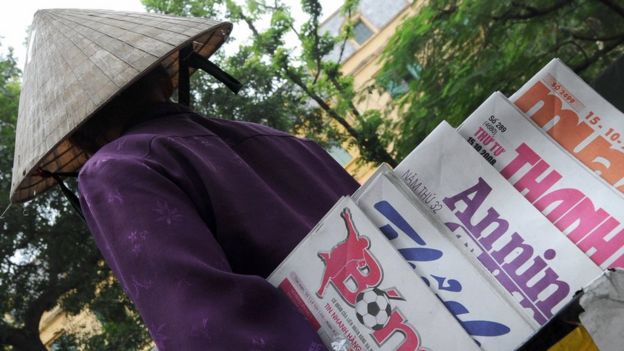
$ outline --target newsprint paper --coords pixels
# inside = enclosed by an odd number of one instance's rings
[[[458,129],[460,134],[519,191],[561,231],[596,263],[603,268],[624,266],[624,206],[623,195],[586,167],[546,136],[544,132],[523,115],[509,100],[499,93],[495,93],[470,115]]]
[[[514,103],[566,150],[588,167],[599,173],[601,177],[618,189],[624,192],[624,130],[624,114],[618,110],[597,93],[562,62],[558,59],[554,59],[541,70],[509,99]]]
[[[516,349],[538,329],[537,323],[528,320],[503,291],[499,291],[498,285],[472,255],[467,255],[457,247],[452,233],[428,213],[424,211],[416,198],[387,165],[382,165],[372,177],[354,194],[353,198],[368,217],[385,235],[404,258],[445,304],[456,317],[467,332],[480,343],[482,349],[495,351]]]
[[[536,323],[543,325],[570,300],[575,292],[601,274],[601,269],[571,242],[522,196],[447,123],[443,121],[394,171],[445,225],[451,230],[466,250],[476,256],[480,262]]]
[[[349,350],[479,350],[478,346],[468,335],[440,301],[350,198],[342,198],[270,276],[267,281],[283,290],[319,333],[323,341],[329,346],[334,339],[345,338],[349,341]]]

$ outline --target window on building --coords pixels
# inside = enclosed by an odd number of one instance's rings
[[[346,150],[339,146],[334,146],[328,147],[327,152],[343,167],[345,167],[353,158]]]
[[[78,349],[75,344],[75,340],[70,336],[66,334],[62,334],[62,335],[55,339],[55,340],[50,346],[50,351],[78,351]]]
[[[353,29],[354,33],[354,39],[357,43],[361,45],[373,35],[373,31],[361,20],[358,20]]]
[[[401,96],[406,93],[409,89],[409,82],[415,79],[419,79],[421,73],[422,67],[416,63],[412,63],[407,66],[405,72],[403,72],[397,76],[391,73],[386,73],[385,75],[377,76],[376,79],[379,84],[383,86],[386,91],[390,94],[392,98],[396,98]]]
[[[385,89],[390,95],[393,99],[401,96],[406,93],[409,89],[409,85],[406,80],[395,81],[389,80],[385,85]]]

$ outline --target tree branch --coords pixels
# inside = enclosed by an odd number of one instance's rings
[[[257,29],[251,20],[247,17],[241,12],[240,17],[241,15],[241,19],[247,24],[249,28],[252,32],[255,37],[259,37],[259,33]]]
[[[574,0],[559,0],[554,4],[548,7],[542,8],[541,9],[523,4],[514,2],[512,2],[512,5],[522,8],[524,11],[521,10],[519,13],[512,13],[513,9],[512,7],[504,14],[500,16],[493,16],[492,18],[495,20],[524,20],[542,16],[549,14],[558,10],[572,3]]]
[[[321,59],[320,51],[318,47],[320,42],[318,30],[318,21],[316,21],[315,28],[313,31],[314,35],[314,45],[316,53],[315,58],[316,71],[313,82],[316,83],[320,75],[321,69]]]
[[[452,14],[458,9],[458,6],[453,4],[445,8],[438,8],[435,16],[433,16],[432,21],[437,21],[443,19]]]
[[[17,350],[24,351],[48,351],[40,340],[38,330],[36,334],[32,335],[27,334],[24,330],[8,326],[2,323],[0,326],[0,346],[9,345],[14,346]]]
[[[348,31],[345,35],[340,47],[340,51],[337,62],[339,64],[341,63],[345,48],[346,48],[346,44],[351,35],[350,30],[349,28]],[[347,18],[350,18],[351,16],[351,9],[348,9],[347,14]]]
[[[51,281],[46,290],[33,301],[31,301],[24,317],[25,324],[24,329],[30,332],[37,334],[41,318],[44,312],[51,309],[56,303],[60,297],[61,293],[58,288],[57,283]]]
[[[328,72],[328,76],[330,81],[335,88],[340,92],[343,93],[344,91],[344,87],[338,81],[336,77],[336,73],[334,72]],[[349,103],[349,107],[352,113],[355,117],[357,120],[362,121],[361,113],[359,111],[354,105],[352,100],[350,100]]]
[[[298,86],[311,98],[325,111],[334,119],[347,130],[348,133],[357,140],[359,140],[360,136],[358,132],[341,116],[330,106],[326,103],[324,99],[309,89],[305,83],[293,72],[289,68],[286,64],[282,64],[282,68],[287,77],[294,83]]]
[[[71,290],[79,286],[83,283],[83,276],[72,276],[71,280],[69,278],[58,280],[56,275],[52,274],[46,289],[46,290],[33,301],[31,301],[25,313],[24,320],[25,325],[24,329],[35,335],[39,335],[39,326],[41,318],[44,312],[52,309],[59,301],[62,296]],[[100,260],[100,255],[94,254],[86,260],[85,265],[88,266],[96,266]]]
[[[341,116],[325,102],[325,100],[309,89],[305,83],[290,69],[286,63],[283,63],[281,67],[289,79],[298,86],[320,106],[324,110],[334,119],[347,130],[348,133],[357,140],[359,140],[359,133]],[[240,16],[248,25],[252,31],[255,38],[258,39],[260,35],[253,24],[245,14],[240,10]]]
[[[277,3],[273,3],[275,4],[272,6],[265,4],[267,3],[261,2],[257,2],[256,4],[257,6],[262,8],[266,10],[272,10],[274,11],[282,8],[278,7]]]
[[[249,17],[245,15],[242,9],[240,6],[232,1],[226,1],[226,6],[229,10],[230,12],[234,13],[234,12],[246,23],[248,27],[252,32],[255,38],[259,36],[259,32],[253,23],[253,22]]]
[[[313,83],[317,82],[320,75],[321,69],[321,58],[319,46],[320,42],[319,23],[320,9],[322,8],[319,2],[315,0],[309,0],[311,1],[308,7],[309,11],[306,11],[305,6],[303,10],[310,14],[311,18],[308,23],[311,23],[311,27],[308,32],[313,36],[313,40],[312,53],[315,64]],[[304,41],[302,37],[299,37],[301,42]]]
[[[589,57],[586,51],[580,44],[573,40],[568,40],[564,42],[559,44],[556,46],[555,51],[558,55],[558,51],[564,46],[567,45],[571,45],[576,47],[582,54],[586,62],[589,58]]]
[[[586,41],[608,41],[620,39],[624,37],[624,33],[620,33],[615,35],[603,36],[592,36],[580,33],[578,33],[570,31],[569,33],[573,38]]]
[[[392,166],[395,167],[397,164],[393,157],[389,154],[381,144],[376,133],[371,136],[373,140],[367,140],[361,139],[359,140],[362,144],[376,155],[382,158],[386,162]],[[362,124],[366,123],[363,118],[358,108],[354,104],[352,99],[349,99],[349,108],[354,117]],[[340,92],[344,92],[344,88],[341,83],[337,80],[337,76],[336,72],[328,72],[328,76],[330,81],[335,88]]]
[[[289,28],[293,31],[299,40],[302,40],[303,39],[301,35],[296,29],[292,23],[290,25],[289,23]]]
[[[349,122],[327,103],[324,99],[309,88],[299,75],[292,71],[287,62],[280,62],[280,68],[284,73],[293,83],[299,87],[313,100],[333,119],[343,127],[351,137],[353,137],[358,143],[358,145],[363,154],[373,155],[379,161],[386,162],[394,167],[397,163],[392,156],[388,153],[380,142],[376,135],[371,138],[363,137]],[[243,13],[242,8],[238,12],[239,17],[245,21],[252,31],[253,35],[257,41],[260,37],[260,33],[257,31],[250,18]],[[274,52],[265,46],[262,49],[265,53],[270,55]],[[350,100],[353,110],[359,116],[359,112]],[[320,62],[320,59],[317,51],[317,58]],[[319,64],[319,72],[320,70],[320,63]]]
[[[624,17],[624,7],[623,7],[611,0],[598,0],[606,6],[613,10],[615,12],[622,17]]]
[[[620,45],[624,42],[624,37],[607,45],[602,49],[596,52],[592,56],[587,59],[581,64],[571,67],[576,73],[580,73],[586,69],[591,65]]]

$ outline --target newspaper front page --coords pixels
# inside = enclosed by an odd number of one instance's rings
[[[464,249],[477,257],[479,261],[514,299],[528,316],[540,325],[544,324],[571,299],[574,293],[600,274],[602,270],[571,242],[522,196],[447,123],[443,121],[394,171],[427,207],[431,213],[439,218],[462,244]]]
[[[415,279],[423,279],[440,298],[461,323],[464,328],[480,345],[483,350],[514,350],[538,329],[538,324],[528,318],[515,305],[507,294],[499,290],[499,285],[491,281],[489,275],[472,255],[467,255],[456,246],[457,241],[451,239],[452,233],[422,208],[417,199],[387,165],[382,165],[372,177],[354,194],[353,198],[365,214],[385,235],[418,275]]]
[[[624,266],[624,198],[620,192],[615,189],[564,150],[528,119],[505,97],[500,93],[495,93],[470,115],[458,129],[461,135],[550,221],[597,264],[603,268]]]
[[[620,191],[624,191],[624,131],[624,114],[614,107],[597,93],[559,59],[554,59],[509,98],[551,137],[572,155]]]
[[[268,278],[269,282],[278,287],[289,297],[317,331],[327,346],[337,339],[345,338],[349,343],[348,350],[396,350],[405,351],[420,350],[480,350],[477,346],[447,309],[350,198],[342,198]]]

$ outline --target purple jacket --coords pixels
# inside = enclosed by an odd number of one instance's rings
[[[264,280],[341,196],[350,194],[359,186],[329,155],[314,143],[256,124],[204,118],[178,105],[169,103],[158,106],[149,113],[153,118],[134,127],[121,137],[103,147],[84,165],[79,176],[81,203],[89,227],[101,252],[126,292],[135,304],[160,351],[173,350],[325,350],[316,333],[282,293]]]

